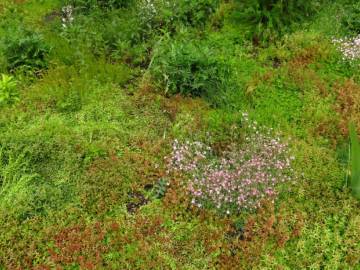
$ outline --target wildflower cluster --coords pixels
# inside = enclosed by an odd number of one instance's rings
[[[138,7],[141,12],[142,10],[142,15],[146,16],[145,17],[145,18],[150,19],[157,15],[157,8],[153,0],[141,0],[143,1],[139,1]]]
[[[62,23],[62,27],[65,28],[70,24],[72,23],[74,19],[73,14],[73,7],[71,5],[67,5],[67,6],[62,7],[62,19],[61,17]]]
[[[350,38],[349,37],[345,38],[335,39],[332,40],[334,44],[338,47],[343,56],[343,60],[348,60],[352,61],[360,59],[360,35],[358,35],[358,36]]]
[[[201,142],[189,142],[181,143],[175,139],[173,146],[172,153],[168,161],[168,172],[179,172],[190,180],[185,183],[192,200],[192,204],[198,207],[208,206],[217,208],[222,212],[229,214],[243,210],[253,210],[260,207],[262,201],[267,200],[274,200],[279,192],[280,184],[294,180],[294,172],[291,165],[294,157],[289,154],[288,144],[281,142],[279,137],[273,138],[271,129],[259,128],[256,122],[250,122],[245,114],[243,119],[246,136],[243,143],[239,145],[232,145],[231,149],[221,154],[220,156],[215,154],[210,147]]]
[[[162,0],[140,0],[137,5],[137,9],[138,17],[141,23],[142,23],[143,31],[147,31],[162,27],[166,24],[170,23],[174,19],[172,16],[172,12],[175,8],[176,2],[172,1]],[[164,10],[168,10],[166,18],[162,18]]]

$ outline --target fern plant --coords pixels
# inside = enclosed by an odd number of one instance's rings
[[[353,195],[358,199],[360,200],[360,143],[357,134],[355,126],[352,122],[350,125],[350,179],[350,186],[352,190]]]
[[[47,68],[48,64],[47,57],[50,51],[50,47],[44,42],[43,37],[39,34],[26,29],[20,28],[15,30],[11,33],[8,33],[3,41],[5,46],[3,52],[7,62],[7,69],[10,73],[19,68],[26,70],[39,71],[39,70]]]

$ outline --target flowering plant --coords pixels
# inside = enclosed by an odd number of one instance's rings
[[[334,39],[332,40],[342,54],[343,56],[343,60],[347,60],[351,61],[358,60],[360,59],[360,34],[355,37],[347,37],[338,39]]]
[[[65,28],[66,28],[69,23],[71,25],[74,19],[73,14],[73,7],[71,5],[67,5],[67,6],[62,7],[62,17],[61,19],[62,23],[62,27]]]
[[[272,137],[272,130],[259,127],[256,122],[248,121],[247,114],[243,114],[244,129],[246,133],[244,142],[239,145],[232,145],[229,150],[225,151],[220,155],[216,155],[211,148],[203,143],[198,141],[181,143],[175,139],[171,155],[168,159],[168,173],[176,172],[180,173],[187,178],[186,187],[191,197],[192,204],[198,207],[208,206],[209,207],[214,207],[227,214],[234,213],[244,210],[253,210],[261,206],[261,202],[265,200],[274,200],[279,193],[281,184],[295,179],[292,163],[294,157],[290,156],[288,144],[281,142],[280,137]]]
[[[212,13],[214,13],[219,4],[219,0],[176,0],[178,1],[170,0],[138,0],[136,7],[137,15],[144,32],[164,30],[172,33],[179,25],[194,26],[203,26]]]

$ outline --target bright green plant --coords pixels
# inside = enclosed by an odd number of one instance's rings
[[[12,151],[9,155],[7,150],[3,148],[0,148],[0,209],[1,215],[11,212],[18,212],[27,211],[27,207],[23,207],[22,202],[27,200],[29,196],[29,192],[28,187],[30,182],[36,178],[36,175],[31,173],[28,169],[29,162],[26,158],[24,153],[16,156]],[[15,210],[13,206],[15,204],[17,206]]]
[[[19,95],[17,91],[17,84],[14,78],[11,76],[4,74],[1,75],[0,86],[0,106],[9,105],[13,104],[17,101],[19,101]]]
[[[162,178],[158,180],[158,181],[154,186],[153,190],[152,191],[154,197],[157,198],[163,198],[165,195],[167,191],[169,184],[170,183],[166,180]]]
[[[239,16],[243,22],[249,25],[249,32],[254,42],[259,43],[271,41],[275,40],[277,37],[287,31],[293,22],[300,22],[314,12],[316,5],[318,1],[306,0],[301,1],[293,0],[246,0],[241,2],[239,11]]]
[[[360,199],[360,143],[357,134],[356,129],[354,124],[352,123],[350,126],[350,141],[351,145],[350,150],[350,180],[351,178],[350,184],[353,194],[356,198]]]
[[[226,88],[226,82],[229,82],[231,72],[229,65],[214,55],[213,51],[206,45],[201,46],[187,41],[178,41],[169,39],[164,41],[156,50],[150,67],[150,71],[157,84],[164,89],[166,93],[171,95],[180,94],[187,96],[197,96],[214,97]]]

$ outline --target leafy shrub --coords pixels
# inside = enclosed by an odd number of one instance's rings
[[[245,141],[240,147],[235,144],[225,151],[220,155],[216,155],[210,147],[198,141],[192,142],[186,142],[182,144],[175,140],[172,153],[168,161],[168,168],[169,172],[180,173],[189,179],[186,185],[194,205],[200,207],[205,206],[219,209],[223,213],[236,213],[242,210],[252,210],[259,207],[264,200],[273,200],[279,193],[279,184],[296,179],[291,165],[293,158],[289,153],[288,144],[280,142],[280,138],[273,137],[270,131],[263,128],[259,128],[255,122],[250,122],[244,113],[243,123],[245,132]]]
[[[353,193],[356,198],[360,199],[360,143],[356,132],[355,125],[351,123],[350,127],[351,151],[350,159],[351,173],[351,183],[350,185]]]
[[[210,16],[216,9],[219,4],[219,0],[184,0],[179,2],[179,12],[178,16],[181,22],[185,23],[185,24],[193,26],[204,25]]]
[[[211,49],[205,45],[201,46],[193,43],[184,41],[167,40],[156,49],[155,54],[150,65],[150,71],[158,85],[164,88],[166,93],[172,95],[177,93],[188,96],[198,96],[213,97],[220,94],[218,93],[226,88],[225,82],[229,81],[230,75],[230,66],[221,59],[213,55]]]
[[[346,10],[347,12],[342,21],[343,26],[349,31],[355,33],[360,34],[360,2],[356,2],[358,3],[354,3],[351,5],[346,6]]]
[[[0,106],[6,105],[10,105],[14,103],[19,100],[19,95],[16,88],[17,84],[13,77],[8,75],[2,74],[0,82]]]
[[[278,36],[287,31],[293,22],[300,22],[314,12],[317,1],[307,0],[300,1],[294,0],[247,0],[242,2],[239,13],[243,21],[250,26],[249,32],[252,36],[251,37],[255,43],[273,41]]]
[[[204,26],[210,15],[214,13],[219,4],[219,0],[181,0],[177,1],[155,0],[142,0],[138,2],[137,8],[138,19],[140,22],[142,32],[147,34],[153,31],[157,31],[160,29],[166,30],[172,32],[180,25],[191,26]]]
[[[8,33],[3,41],[4,45],[4,55],[6,59],[7,63],[7,71],[13,71],[19,68],[26,70],[37,71],[48,67],[48,62],[46,58],[50,50],[49,46],[45,42],[40,34],[23,29],[19,28],[17,31]]]
[[[91,10],[98,8],[105,10],[107,10],[117,8],[127,7],[131,2],[130,0],[67,0],[69,1],[64,1],[64,5],[71,5],[83,12],[88,12]]]

